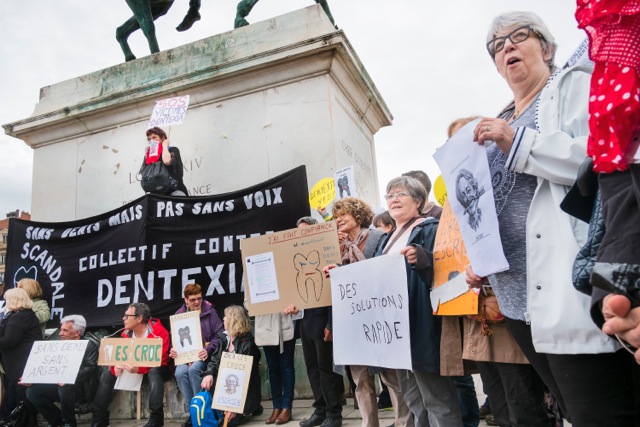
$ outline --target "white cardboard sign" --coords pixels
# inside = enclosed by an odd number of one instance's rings
[[[22,376],[22,382],[28,384],[74,384],[88,344],[88,340],[52,340],[50,341],[35,341],[33,345]]]
[[[156,102],[150,118],[148,128],[151,128],[156,126],[163,127],[167,127],[182,124],[186,115],[190,100],[190,95],[185,95],[176,97],[164,99]]]
[[[411,357],[407,283],[404,256],[397,254],[389,254],[331,270],[334,356],[335,363],[341,365],[354,365],[377,366],[396,369],[412,369]]]

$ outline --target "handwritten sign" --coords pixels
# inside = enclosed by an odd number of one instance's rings
[[[149,367],[156,367],[161,366],[162,358],[162,338],[105,338],[101,340],[100,347],[98,365],[103,366],[118,366],[128,364],[132,366]]]
[[[242,413],[246,399],[253,363],[253,356],[226,352],[223,352],[221,359],[212,402],[212,408],[224,411],[228,411],[238,413]]]
[[[29,384],[55,384],[59,383],[70,384],[75,383],[87,346],[89,342],[85,340],[58,340],[56,341],[35,341],[31,349],[22,377],[22,382]]]
[[[376,366],[398,369],[411,369],[411,357],[407,283],[404,257],[399,254],[389,254],[331,270],[331,278],[333,310],[333,326],[334,358],[336,364]]]
[[[156,102],[152,112],[148,127],[161,126],[165,127],[182,124],[186,115],[190,100],[190,96],[187,95],[164,99]]]
[[[199,311],[191,311],[170,316],[171,332],[173,347],[179,356],[174,360],[176,365],[188,363],[199,360],[198,353],[203,347],[200,319],[200,315]]]
[[[430,296],[434,314],[443,315],[450,315],[477,314],[478,308],[478,295],[470,291],[466,281],[466,268],[470,263],[457,219],[452,210],[449,202],[445,201],[436,236],[433,253],[434,263],[434,287]]]
[[[335,222],[331,221],[306,227],[302,227],[242,240],[240,246],[242,253],[247,301],[247,305],[250,315],[277,313],[293,303],[297,308],[311,308],[331,305],[331,283],[322,273],[323,267],[329,264],[337,264],[341,260]]]
[[[325,208],[336,198],[336,193],[335,182],[333,178],[327,177],[329,178],[324,178],[317,182],[313,187],[309,195],[309,200],[310,206],[314,209]]]

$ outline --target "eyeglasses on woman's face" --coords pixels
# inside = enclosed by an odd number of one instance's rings
[[[539,32],[533,29],[532,29],[530,25],[525,25],[514,30],[510,33],[504,36],[498,37],[493,39],[487,43],[487,49],[492,57],[497,53],[503,50],[506,44],[506,40],[509,39],[513,45],[518,44],[523,42],[529,38],[532,31],[541,39],[544,39]]]
[[[390,200],[395,198],[399,198],[406,197],[410,196],[410,194],[406,192],[397,192],[393,193],[390,193],[385,195],[384,197],[386,200]]]

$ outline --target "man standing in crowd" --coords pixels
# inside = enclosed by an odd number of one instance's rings
[[[195,311],[199,312],[200,318],[201,332],[204,348],[199,351],[198,356],[199,360],[186,364],[181,364],[176,366],[175,373],[176,381],[185,401],[186,411],[189,411],[191,400],[201,389],[202,373],[207,368],[207,360],[219,345],[219,339],[216,335],[223,330],[223,324],[218,315],[213,305],[209,302],[203,299],[201,286],[198,284],[188,284],[184,290],[184,303],[180,309],[175,313],[178,314]],[[170,353],[170,357],[175,359],[178,355],[175,349],[176,343],[173,343]],[[192,426],[190,416],[188,416],[186,421],[182,427],[188,427]]]
[[[145,427],[162,427],[164,423],[164,409],[163,405],[164,391],[164,379],[169,377],[168,365],[169,361],[169,334],[157,318],[151,318],[149,305],[142,303],[133,303],[127,309],[123,317],[124,325],[124,330],[121,336],[125,338],[162,338],[162,355],[161,366],[152,368],[132,366],[128,364],[113,367],[109,370],[104,370],[93,404],[93,418],[91,427],[109,427],[109,407],[117,377],[121,376],[126,369],[129,373],[146,375],[149,381],[150,387],[149,405],[150,417]]]
[[[338,427],[342,425],[342,407],[340,400],[342,376],[337,374],[333,370],[333,355],[331,306],[309,309],[305,309],[301,324],[301,339],[307,373],[314,399],[313,405],[315,409],[311,417],[300,422],[300,427]],[[310,226],[318,222],[311,217],[303,217],[296,222],[298,227]],[[298,311],[293,305],[284,310],[285,314],[297,314]]]
[[[82,360],[75,384],[36,384],[28,386],[26,393],[28,399],[47,421],[49,426],[63,426],[77,427],[77,422],[75,415],[76,389],[81,388],[83,383],[95,374],[97,368],[98,352],[98,346],[92,341],[88,341],[87,347]],[[61,318],[59,336],[61,340],[80,340],[84,334],[86,327],[86,319],[80,315],[69,315]],[[60,402],[60,408],[56,407],[55,402]]]
[[[404,173],[402,176],[408,176],[418,180],[422,184],[425,189],[428,197],[432,187],[432,184],[430,179],[427,174],[423,171],[416,170]],[[431,201],[427,200],[421,214],[425,217],[432,217],[440,220],[442,213],[442,208]]]

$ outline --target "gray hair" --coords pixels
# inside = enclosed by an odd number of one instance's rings
[[[318,223],[318,221],[317,220],[310,216],[304,216],[306,217],[302,217],[296,221],[296,226],[300,226],[300,224],[304,223],[308,225],[313,225]]]
[[[60,321],[60,325],[67,323],[72,323],[72,329],[76,332],[80,332],[80,336],[84,335],[87,325],[86,320],[83,316],[79,315],[70,315],[63,317]]]
[[[547,62],[551,71],[555,71],[555,56],[558,46],[553,36],[546,25],[538,15],[532,12],[514,11],[504,13],[497,16],[493,19],[488,32],[486,41],[487,43],[496,37],[500,32],[504,32],[511,28],[529,25],[532,30],[536,32],[540,39],[543,53],[546,55],[550,54],[551,58]],[[495,63],[495,56],[492,57]]]
[[[421,213],[426,202],[428,195],[422,183],[416,179],[409,176],[401,176],[392,179],[387,185],[386,189],[387,195],[392,189],[399,188],[403,188],[407,190],[414,201],[419,203],[418,211]]]
[[[129,308],[134,308],[136,317],[137,316],[142,316],[142,320],[146,323],[150,320],[151,316],[150,309],[148,305],[144,303],[133,303],[129,305]]]

